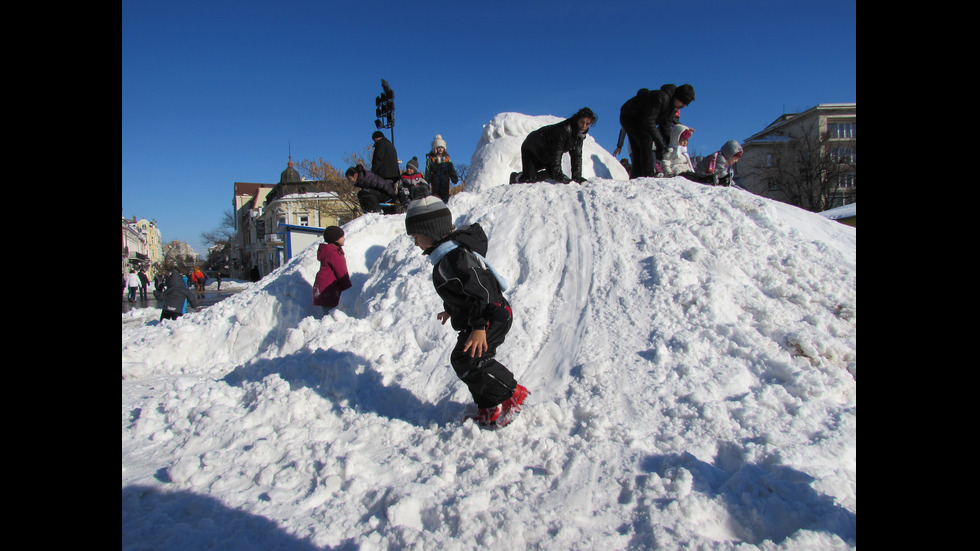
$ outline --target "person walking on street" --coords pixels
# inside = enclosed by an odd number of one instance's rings
[[[127,284],[129,292],[128,299],[129,302],[136,302],[136,295],[138,290],[140,286],[140,279],[135,269],[131,269],[129,274],[127,278]]]

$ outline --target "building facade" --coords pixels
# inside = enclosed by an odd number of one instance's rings
[[[817,212],[856,202],[856,103],[830,103],[818,105],[800,113],[782,115],[763,130],[744,141],[742,158],[735,166],[735,183],[751,192]]]
[[[154,264],[160,261],[162,257],[162,243],[161,234],[155,220],[151,221],[144,219],[137,220],[134,216],[132,219],[122,218],[122,270],[127,273],[130,269],[145,270],[149,278],[155,277]]]
[[[335,194],[318,190],[320,182],[303,180],[290,159],[277,184],[257,184],[235,183],[235,194],[233,202],[235,208],[236,232],[235,246],[232,255],[233,277],[248,279],[263,277],[280,266],[288,258],[286,254],[285,230],[286,226],[318,228],[345,223],[330,212],[338,210],[329,206],[338,201]]]

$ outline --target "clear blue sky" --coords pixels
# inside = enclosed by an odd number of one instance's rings
[[[696,129],[689,148],[700,155],[715,151],[728,139],[744,140],[780,116],[822,103],[856,102],[856,0],[638,1],[552,0],[435,3],[406,1],[158,1],[122,0],[122,216],[157,220],[165,242],[178,239],[207,254],[199,233],[215,228],[232,206],[233,182],[277,183],[291,153],[294,162],[322,158],[344,171],[344,156],[369,147],[375,127],[375,99],[385,78],[395,93],[394,142],[403,163],[426,154],[436,133],[443,135],[455,163],[469,163],[485,123],[500,112],[566,117],[588,105],[600,118],[589,133],[611,153],[617,141],[619,107],[641,87],[658,88],[664,83],[693,84],[697,99],[681,113],[681,122]]]

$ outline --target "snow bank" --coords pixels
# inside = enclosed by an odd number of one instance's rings
[[[471,399],[447,363],[456,335],[434,317],[442,308],[430,282],[431,265],[404,233],[404,215],[366,215],[346,225],[346,252],[354,286],[344,294],[339,308],[320,320],[310,300],[317,267],[313,245],[278,270],[218,304],[173,322],[151,320],[123,331],[123,548],[188,549],[348,548],[535,549],[652,548],[850,548],[856,545],[856,229],[734,189],[706,187],[680,178],[627,180],[616,159],[590,142],[587,175],[609,173],[580,185],[506,185],[508,173],[519,168],[521,135],[558,118],[505,113],[493,118],[472,158],[470,190],[450,199],[457,225],[481,223],[490,237],[488,257],[509,282],[515,322],[498,356],[532,392],[523,415],[503,431],[489,432],[458,421]]]

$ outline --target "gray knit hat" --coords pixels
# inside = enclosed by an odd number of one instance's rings
[[[436,240],[440,239],[453,230],[452,215],[445,203],[435,196],[429,196],[409,202],[406,208],[406,230],[409,235],[416,234],[426,235]]]

